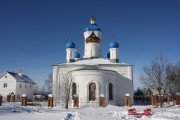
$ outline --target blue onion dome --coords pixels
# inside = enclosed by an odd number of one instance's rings
[[[119,45],[114,39],[109,45],[110,48],[119,48]]]
[[[90,19],[90,24],[86,29],[85,27],[85,31],[101,31],[100,27],[99,29],[96,23],[95,25],[95,23],[96,19],[92,16]]]
[[[109,60],[110,56],[110,52],[107,53],[107,57]]]
[[[77,51],[75,54],[75,58],[80,58],[80,55]]]
[[[75,44],[74,41],[73,43],[71,39],[70,42],[66,44],[66,48],[75,48]]]

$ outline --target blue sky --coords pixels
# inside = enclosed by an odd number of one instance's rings
[[[142,67],[149,64],[152,59],[156,56],[162,55],[164,56],[174,63],[180,60],[180,1],[178,0],[0,0],[0,73],[7,70],[14,71],[22,70],[36,82],[42,85],[43,81],[48,78],[48,74],[52,71],[51,66],[53,64],[65,62],[66,50],[66,43],[69,42],[70,38],[75,42],[79,53],[83,56],[84,45],[83,42],[83,35],[84,29],[90,24],[89,19],[93,14],[96,18],[96,22],[103,32],[102,45],[103,57],[106,57],[109,48],[109,44],[113,39],[113,34],[115,34],[115,40],[120,44],[119,58],[121,62],[129,63],[134,65],[134,79],[135,87],[139,86],[138,76],[142,71]]]

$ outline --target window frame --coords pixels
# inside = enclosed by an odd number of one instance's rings
[[[8,84],[6,83],[4,83],[3,86],[3,88],[7,88]]]
[[[109,100],[113,100],[113,84],[111,83],[108,84],[109,94]]]
[[[72,85],[72,99],[74,99],[74,95],[77,94],[77,84],[74,82]]]
[[[95,101],[96,100],[96,84],[93,82],[89,84],[88,89],[89,89],[89,101]],[[93,86],[94,85],[94,86]],[[94,88],[93,88],[94,87]],[[93,89],[93,90],[92,90]]]

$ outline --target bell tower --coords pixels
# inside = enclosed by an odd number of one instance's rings
[[[92,16],[90,19],[90,24],[85,30],[84,35],[85,43],[84,58],[98,58],[102,57],[101,48],[101,37],[102,33],[100,28],[98,28],[97,24],[95,24],[96,19]]]

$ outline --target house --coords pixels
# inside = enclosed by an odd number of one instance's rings
[[[34,92],[34,85],[36,84],[32,79],[27,76],[22,74],[22,71],[16,72],[18,73],[6,71],[4,72],[0,75],[0,93],[3,97],[3,101],[7,101],[7,95],[13,94],[15,97],[15,101],[19,101],[21,97],[22,94],[27,94],[28,100],[32,100]]]

